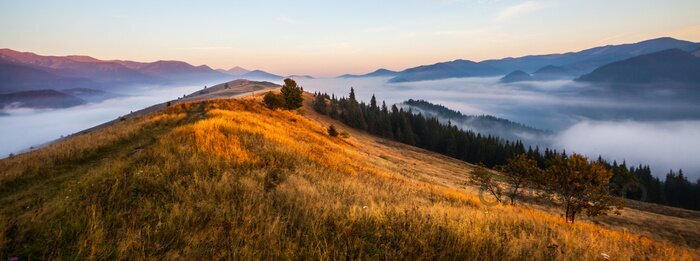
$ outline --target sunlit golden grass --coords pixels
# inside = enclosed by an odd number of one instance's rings
[[[470,260],[557,259],[600,259],[602,252],[617,260],[640,259],[698,259],[697,252],[680,246],[655,241],[642,236],[605,229],[589,223],[568,224],[556,215],[533,209],[508,206],[486,207],[480,204],[477,196],[457,187],[423,181],[419,173],[403,173],[406,163],[392,160],[394,152],[378,155],[358,138],[334,138],[327,135],[325,126],[293,111],[274,111],[264,108],[255,98],[191,103],[172,106],[161,112],[121,122],[101,130],[71,138],[36,151],[0,161],[0,259],[16,256],[29,258],[97,259],[116,258],[141,259],[145,258],[318,259],[466,259]],[[432,162],[414,162],[410,169],[415,172],[443,171],[442,165],[459,168],[454,162],[431,156]]]

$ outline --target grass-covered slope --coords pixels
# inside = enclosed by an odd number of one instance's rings
[[[303,116],[295,112],[270,110],[260,105],[259,98],[180,103],[157,112],[133,118],[53,144],[45,148],[0,161],[0,260],[11,257],[76,259],[213,258],[290,259],[479,259],[597,259],[604,253],[615,259],[697,259],[693,250],[629,233],[613,231],[588,223],[566,224],[560,217],[535,209],[505,206],[484,207],[476,196],[460,185],[467,177],[471,166],[448,158],[352,132],[349,139],[329,137],[318,115]]]

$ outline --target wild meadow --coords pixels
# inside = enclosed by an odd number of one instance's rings
[[[72,137],[40,149],[0,161],[0,260],[17,257],[23,259],[381,259],[538,260],[589,260],[609,258],[615,260],[698,260],[698,250],[632,233],[608,229],[589,222],[568,223],[558,214],[535,208],[504,205],[488,207],[480,203],[478,196],[466,188],[446,186],[423,180],[398,170],[404,168],[380,151],[366,151],[363,139],[328,136],[326,125],[306,115],[312,110],[308,105],[297,111],[273,110],[263,107],[260,97],[175,104],[161,111],[117,122],[108,127]],[[414,163],[415,172],[428,171],[429,164],[449,164],[434,161]]]

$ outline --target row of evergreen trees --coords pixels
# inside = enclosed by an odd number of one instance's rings
[[[372,134],[422,148],[475,164],[481,164],[490,168],[505,164],[513,157],[523,154],[536,161],[540,168],[547,168],[549,162],[558,157],[567,158],[567,153],[545,148],[543,152],[537,147],[525,147],[521,141],[510,141],[489,135],[482,135],[469,130],[463,130],[447,121],[447,125],[432,117],[426,117],[420,113],[402,109],[395,105],[388,107],[384,101],[379,106],[374,94],[368,104],[357,100],[353,89],[351,88],[349,97],[337,97],[323,93],[316,93],[313,103],[314,110],[338,120],[354,128],[364,130]],[[599,157],[598,162],[610,169],[614,174],[611,180],[612,191],[629,198],[690,209],[700,209],[700,180],[694,183],[690,182],[682,173],[669,173],[664,181],[652,176],[649,166],[629,167],[625,164],[609,163]]]
[[[373,96],[369,104],[357,102],[353,88],[349,97],[339,98],[325,94],[316,94],[313,106],[316,111],[342,121],[351,127],[367,131],[373,134],[432,151],[469,162],[481,163],[488,167],[505,164],[514,155],[525,153],[525,148],[521,141],[512,142],[488,135],[483,135],[467,130],[463,130],[450,123],[443,125],[435,118],[427,118],[420,114],[416,114],[393,105],[389,109],[384,101],[380,107],[377,103],[376,98]]]
[[[613,183],[616,184],[615,190],[626,197],[632,199],[683,208],[689,209],[700,210],[700,179],[694,182],[689,181],[687,176],[683,174],[682,170],[675,171],[671,170],[667,173],[664,180],[661,180],[652,174],[650,167],[648,165],[630,166],[628,167],[624,161],[621,165],[616,162],[611,164],[599,158],[598,161],[602,163],[614,172]]]

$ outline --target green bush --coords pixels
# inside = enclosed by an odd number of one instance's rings
[[[285,107],[286,104],[284,99],[281,95],[270,92],[269,92],[267,93],[266,93],[263,99],[264,102],[267,107],[271,109],[285,108],[286,106]]]

